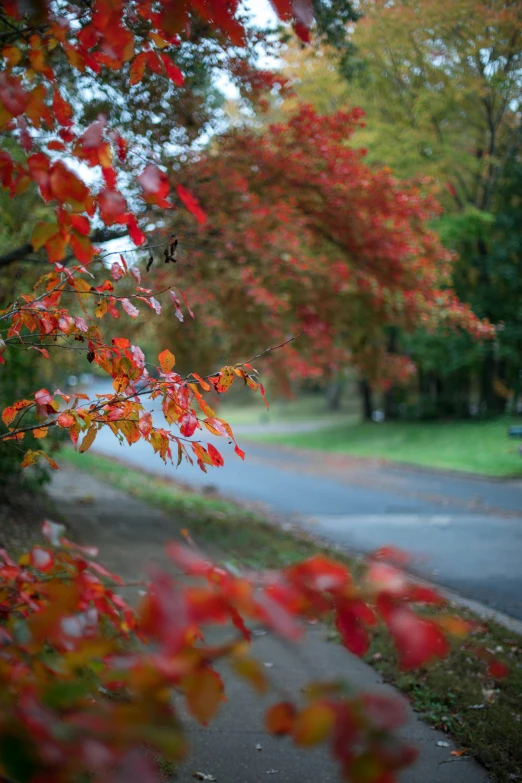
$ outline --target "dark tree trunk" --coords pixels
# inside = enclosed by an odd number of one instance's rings
[[[363,421],[373,421],[372,416],[374,408],[373,403],[373,393],[370,384],[364,379],[359,382],[359,389],[361,397],[362,409],[362,417]]]
[[[489,349],[484,359],[481,370],[480,387],[480,406],[482,411],[487,414],[492,416],[499,415],[505,412],[506,406],[506,401],[505,397],[497,393],[495,386],[495,378],[499,377],[501,381],[504,367],[499,365],[496,360],[492,350]]]
[[[328,410],[333,411],[338,411],[341,406],[341,402],[345,384],[344,378],[338,377],[333,380],[329,385],[326,391],[326,405]]]

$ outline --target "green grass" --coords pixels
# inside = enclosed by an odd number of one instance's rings
[[[510,675],[496,684],[488,675],[485,666],[471,650],[456,643],[447,659],[430,667],[408,673],[400,672],[393,646],[382,628],[375,635],[365,660],[383,674],[384,678],[405,693],[414,707],[430,724],[449,732],[458,742],[487,767],[492,777],[500,783],[511,783],[522,780],[522,638],[495,623],[489,623],[474,642],[494,652],[496,657],[510,666]],[[144,501],[170,512],[175,511],[179,521],[186,526],[201,545],[218,547],[232,562],[258,568],[279,568],[327,549],[304,537],[281,529],[275,520],[265,518],[229,501],[194,493],[170,481],[157,478],[92,453],[80,455],[66,449],[60,456],[62,462],[84,470]],[[337,553],[333,555],[357,572],[362,567],[359,560]],[[336,632],[330,628],[329,636],[336,639]],[[466,611],[459,614],[472,618]]]
[[[519,453],[521,441],[508,439],[506,432],[509,425],[516,422],[505,419],[491,421],[421,423],[417,422],[364,423],[320,429],[311,433],[260,435],[257,439],[299,448],[318,450],[370,458],[378,458],[435,468],[458,470],[494,476],[522,476],[522,460]]]
[[[256,396],[251,397],[249,404],[237,405],[224,401],[219,410],[219,415],[233,426],[244,426],[284,423],[317,420],[325,421],[325,426],[339,422],[346,424],[352,423],[356,417],[358,409],[352,410],[353,406],[347,407],[337,413],[328,410],[323,396],[304,396],[288,400],[269,400],[270,407],[268,411],[258,392]]]

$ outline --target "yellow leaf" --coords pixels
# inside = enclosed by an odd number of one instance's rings
[[[58,470],[60,469],[57,463],[47,454],[43,451],[40,451],[39,454],[46,459],[50,466],[53,470]]]
[[[189,710],[194,717],[202,724],[207,724],[215,715],[219,707],[221,702],[225,700],[221,678],[216,672],[210,669],[204,669],[184,678],[183,685]]]
[[[157,46],[161,49],[165,48],[169,46],[169,42],[167,41],[156,33],[151,33],[149,37],[153,40],[156,45]]]
[[[107,312],[108,308],[108,306],[106,298],[102,298],[98,303],[95,309],[95,316],[98,318],[102,318],[105,313]]]
[[[118,394],[125,390],[129,384],[129,378],[125,375],[121,374],[116,376],[113,380],[113,388]]]
[[[167,348],[159,354],[159,360],[161,368],[164,373],[169,373],[175,365],[175,358],[173,354]]]
[[[217,382],[215,387],[217,392],[222,393],[226,392],[230,387],[234,380],[234,368],[230,366],[224,366],[220,371]]]
[[[97,433],[97,426],[91,426],[84,437],[81,444],[79,448],[79,452],[83,453],[88,450],[94,441]]]
[[[258,661],[252,658],[242,658],[233,662],[232,667],[237,674],[247,680],[258,693],[263,694],[268,690],[268,684],[266,676]]]
[[[24,468],[36,463],[37,457],[40,452],[29,449],[25,454],[22,462],[20,466]]]
[[[317,703],[305,708],[300,712],[294,722],[292,733],[294,741],[297,745],[304,746],[309,746],[317,744],[327,739],[330,735],[334,727],[335,721],[335,714],[331,707],[323,703]]]

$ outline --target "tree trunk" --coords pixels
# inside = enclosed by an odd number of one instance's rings
[[[362,410],[362,417],[363,421],[373,421],[372,416],[374,408],[373,403],[373,393],[370,384],[364,379],[359,382],[359,391],[361,396]]]
[[[326,406],[329,411],[338,411],[341,406],[341,402],[345,384],[345,380],[342,376],[338,376],[328,385],[326,392]]]
[[[497,366],[497,362],[491,348],[486,354],[481,368],[480,389],[480,407],[483,412],[489,415],[500,415],[505,412],[506,406],[506,399],[497,393],[494,382],[497,375],[497,370],[502,369]]]

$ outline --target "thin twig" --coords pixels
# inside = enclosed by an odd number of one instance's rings
[[[14,436],[19,433],[23,433],[33,431],[40,428],[56,426],[58,421],[56,419],[21,429],[14,428],[0,436],[0,441]],[[275,350],[282,348],[295,340],[303,334],[306,330],[302,330],[300,333],[275,346],[271,346],[252,358],[234,366],[238,368],[250,363],[266,355]],[[150,393],[150,388],[145,389],[131,393],[118,399],[123,403],[137,397]],[[110,397],[106,395],[107,399],[99,402],[88,412],[92,414],[99,411],[110,402]],[[172,386],[177,386],[181,382],[187,382],[190,375],[171,384],[166,383],[162,385],[166,391]],[[181,440],[188,443],[201,442],[199,441],[192,441],[181,436],[174,436],[176,441]],[[210,378],[218,374],[217,372],[211,375],[205,376],[202,380]]]

